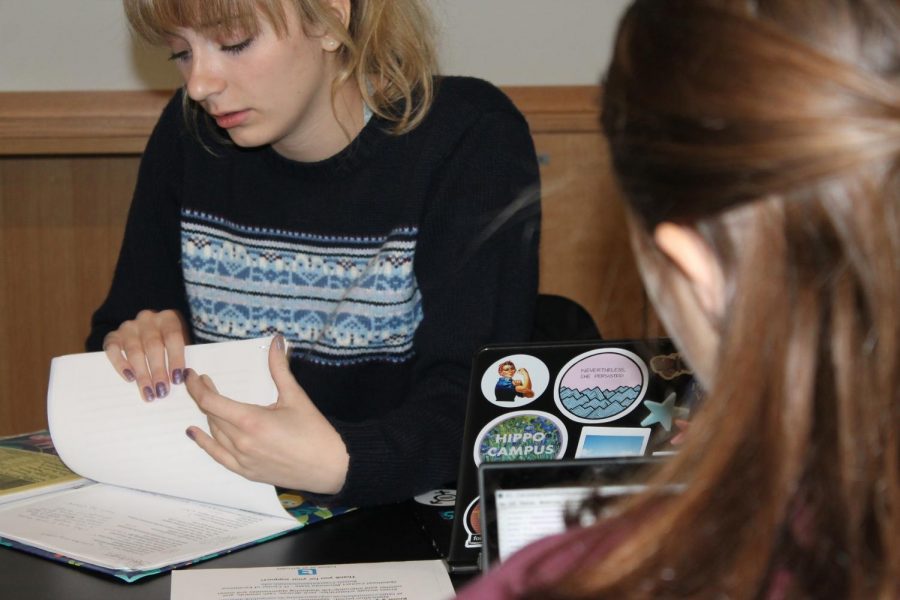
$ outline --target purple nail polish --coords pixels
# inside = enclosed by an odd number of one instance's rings
[[[183,373],[181,369],[174,369],[172,372],[172,380],[173,384],[181,384],[183,381]]]
[[[128,382],[133,382],[136,378],[132,370],[126,368],[123,372],[124,377],[125,377]]]
[[[187,429],[186,431],[185,429],[185,433],[188,438],[192,440],[195,440],[195,436],[192,430],[191,429]]]
[[[168,387],[165,382],[160,382],[156,384],[156,396],[159,398],[165,398],[168,394]]]
[[[154,394],[153,389],[149,386],[144,386],[143,391],[144,397],[147,402],[149,402],[153,401],[155,397]]]

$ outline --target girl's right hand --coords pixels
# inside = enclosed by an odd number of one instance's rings
[[[182,384],[185,366],[184,349],[188,335],[187,326],[182,315],[177,310],[165,310],[161,311],[143,310],[134,319],[123,322],[118,329],[107,334],[104,339],[103,349],[116,371],[127,381],[136,381],[142,399],[149,401],[167,396],[170,384]]]

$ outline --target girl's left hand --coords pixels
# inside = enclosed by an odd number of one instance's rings
[[[217,462],[248,479],[286,488],[325,494],[335,494],[343,487],[349,462],[346,448],[339,434],[316,407],[291,373],[285,351],[284,338],[278,334],[271,345],[268,356],[269,368],[278,391],[278,400],[270,406],[252,405],[234,401],[219,394],[211,379],[188,369],[185,381],[186,388],[208,420],[212,437],[197,427],[189,427],[186,433]]]

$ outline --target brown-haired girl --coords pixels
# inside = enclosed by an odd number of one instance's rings
[[[891,0],[637,0],[621,23],[603,94],[603,120],[617,177],[630,210],[632,237],[645,282],[660,315],[708,393],[680,452],[653,477],[650,490],[621,505],[619,515],[529,547],[461,596],[465,598],[897,598],[900,593],[900,125],[900,3]],[[674,481],[687,484],[677,497],[653,491]]]
[[[163,112],[144,154],[115,277],[107,299],[94,315],[88,349],[103,349],[124,379],[135,381],[144,400],[160,400],[182,380],[209,420],[209,433],[191,427],[186,433],[218,462],[248,478],[324,496],[344,504],[369,504],[405,498],[453,479],[458,462],[470,355],[489,340],[528,338],[536,292],[538,204],[533,201],[539,174],[527,124],[507,98],[487,83],[468,78],[436,77],[430,20],[420,0],[124,0],[131,28],[148,40],[168,46],[185,83]],[[275,406],[261,408],[220,396],[209,378],[191,373],[184,361],[184,344],[276,335],[269,361],[280,395]],[[517,210],[516,202],[531,193],[528,210]]]

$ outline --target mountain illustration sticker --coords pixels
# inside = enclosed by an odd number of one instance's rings
[[[603,348],[584,353],[570,360],[558,374],[554,388],[554,399],[560,411],[575,421],[593,424],[604,423],[618,420],[632,411],[640,404],[646,393],[648,380],[648,369],[643,360],[632,352],[618,348]]]

